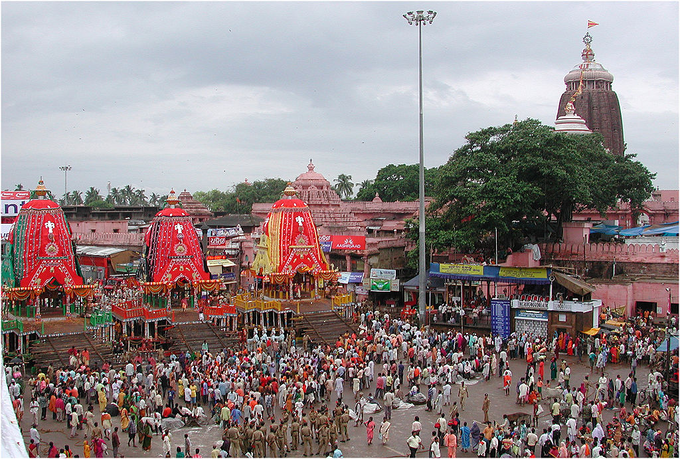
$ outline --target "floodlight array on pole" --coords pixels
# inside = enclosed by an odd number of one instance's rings
[[[67,198],[67,173],[73,168],[69,165],[64,165],[66,166],[60,166],[59,169],[64,172],[65,178],[65,185],[64,200],[68,199]]]
[[[403,15],[410,25],[415,25],[418,27],[419,47],[419,143],[420,148],[419,161],[419,279],[418,283],[419,287],[418,302],[419,315],[421,324],[425,324],[426,308],[426,290],[427,272],[425,254],[425,207],[424,202],[425,198],[424,187],[424,160],[423,137],[423,93],[422,70],[422,25],[432,24],[437,13],[431,10],[425,12],[422,10],[414,12],[409,12]]]

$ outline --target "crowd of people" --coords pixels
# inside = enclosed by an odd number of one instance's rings
[[[286,330],[261,330],[240,347],[215,351],[204,345],[201,352],[134,359],[123,365],[91,366],[86,352],[72,349],[69,368],[49,368],[28,379],[7,365],[9,389],[18,419],[23,417],[24,398],[29,401],[30,424],[28,456],[67,457],[82,453],[41,441],[38,427],[48,417],[68,428],[70,439],[83,438],[82,457],[118,456],[122,440],[130,447],[149,451],[155,441],[161,443],[165,457],[201,457],[201,451],[193,446],[189,433],[178,439],[178,425],[219,425],[222,433],[214,442],[210,457],[283,457],[290,453],[342,457],[342,444],[351,441],[348,426],[365,426],[367,445],[372,445],[376,431],[381,444],[414,455],[425,448],[431,457],[455,457],[458,451],[484,457],[633,457],[642,455],[672,457],[677,454],[678,411],[666,379],[655,367],[656,349],[665,334],[643,319],[630,319],[620,334],[584,339],[563,334],[543,338],[514,333],[506,339],[496,336],[417,328],[408,321],[369,311],[356,316],[359,333],[339,337],[333,347],[305,339],[298,341]],[[436,422],[426,428],[416,415],[409,431],[391,435],[393,410],[407,410],[411,404],[424,403],[426,411],[436,415]],[[472,380],[502,380],[503,390],[486,394],[481,407],[485,421],[478,421],[480,408],[465,406],[471,390],[490,392],[491,385],[470,386]],[[488,415],[493,398],[512,397],[521,411],[511,416]],[[575,355],[592,369],[582,381],[575,381],[565,355]],[[615,376],[610,374],[611,362],[630,362],[630,372]],[[637,380],[637,365],[651,365],[648,378]],[[613,420],[607,423],[603,417],[604,410],[613,410]],[[512,373],[510,362],[514,360],[513,368],[527,368],[520,376]],[[672,361],[677,369],[677,353]]]

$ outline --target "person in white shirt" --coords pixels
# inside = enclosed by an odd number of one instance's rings
[[[577,425],[576,420],[574,417],[570,417],[566,422],[567,428],[567,433],[569,440],[569,442],[575,441],[576,436],[577,432]]]
[[[414,422],[412,423],[412,427],[411,429],[413,433],[414,431],[416,435],[420,435],[419,434],[422,429],[422,425],[420,421],[418,416],[415,416]]]

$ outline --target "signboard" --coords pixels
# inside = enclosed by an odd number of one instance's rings
[[[362,283],[363,279],[363,272],[341,272],[338,281],[338,283],[346,284],[351,283]]]
[[[227,273],[215,274],[211,274],[211,279],[220,279],[224,281],[235,281],[236,279],[236,274],[233,272],[225,272]]]
[[[451,264],[446,264],[442,263],[440,266],[440,272],[448,274],[478,275],[480,276],[484,274],[484,265]]]
[[[491,328],[492,334],[500,336],[505,339],[510,335],[510,300],[504,299],[491,299]]]
[[[361,235],[319,235],[319,241],[323,251],[328,252],[331,250],[365,250],[366,246],[365,236]],[[327,250],[323,247],[328,247],[328,250]]]
[[[526,310],[517,310],[515,314],[515,319],[533,320],[540,321],[548,321],[548,311]]]
[[[370,291],[375,292],[391,292],[391,281],[388,279],[375,279],[371,278],[370,281]]]
[[[372,268],[370,274],[371,279],[388,279],[392,280],[396,279],[396,270],[386,269]]]
[[[528,268],[506,267],[500,267],[499,274],[502,277],[527,278],[540,279],[546,279],[548,275],[547,274],[547,268]]]
[[[239,236],[244,234],[239,224],[237,227],[227,228],[216,228],[208,229],[207,234],[208,237],[224,237],[229,238]]]
[[[30,200],[30,191],[2,191],[1,199],[2,207],[2,217],[16,217],[18,214],[20,209],[26,202]]]
[[[1,223],[1,237],[2,241],[6,241],[8,239],[12,226],[12,224],[7,224],[3,223],[2,225]]]

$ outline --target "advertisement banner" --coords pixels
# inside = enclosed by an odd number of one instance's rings
[[[505,339],[510,335],[510,300],[504,299],[491,299],[491,330],[493,335],[499,335]]]
[[[30,191],[2,191],[2,197],[1,201],[2,205],[2,217],[15,217],[18,215],[19,211],[24,204],[30,200]]]
[[[320,235],[318,238],[324,252],[332,250],[365,250],[366,246],[365,236],[361,235]],[[330,247],[329,250],[325,250],[324,247]]]
[[[528,268],[506,267],[500,267],[499,271],[499,275],[502,277],[526,278],[539,279],[547,279],[548,277],[546,268]]]
[[[5,223],[1,224],[1,237],[2,241],[6,241],[8,238],[12,225],[13,224],[3,224]]]
[[[328,253],[331,252],[332,246],[332,242],[330,241],[321,241],[320,243],[321,249],[324,253]]]
[[[219,236],[208,236],[208,247],[211,248],[224,247],[227,243],[227,237]]]
[[[363,283],[363,272],[341,272],[337,283],[345,284],[352,283]]]
[[[391,281],[388,279],[371,279],[370,287],[370,291],[375,292],[391,292]]]
[[[244,234],[239,224],[237,227],[225,228],[216,228],[208,229],[208,237],[222,237],[229,238],[239,236]]]
[[[386,269],[372,268],[369,276],[373,279],[388,279],[392,280],[396,279],[396,270]]]
[[[449,264],[442,263],[440,266],[440,273],[452,274],[473,275],[478,275],[480,276],[484,274],[483,265],[453,264]]]

